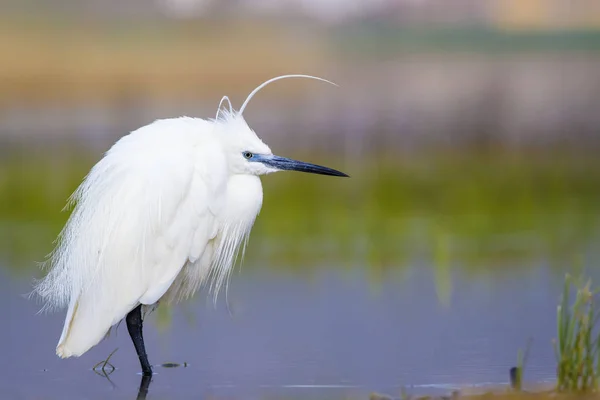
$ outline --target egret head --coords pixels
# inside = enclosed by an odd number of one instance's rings
[[[223,132],[224,146],[227,153],[230,170],[234,173],[256,175],[262,175],[279,171],[297,171],[332,176],[349,177],[345,173],[326,167],[274,155],[271,150],[255,133],[246,123],[242,114],[251,98],[261,89],[268,84],[280,79],[296,77],[301,77],[319,80],[335,85],[331,82],[324,79],[307,75],[284,75],[266,81],[252,91],[243,104],[239,111],[233,111],[229,100],[226,96],[222,99],[217,112],[216,123],[222,123],[227,132]],[[221,106],[225,100],[229,105],[229,110],[222,110]]]

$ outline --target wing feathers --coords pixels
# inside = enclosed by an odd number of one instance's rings
[[[47,308],[57,308],[69,305],[62,336],[56,351],[63,357],[82,354],[101,340],[109,329],[139,303],[152,304],[164,295],[188,261],[200,259],[214,229],[215,218],[209,209],[209,196],[218,197],[217,193],[208,193],[217,186],[208,187],[197,169],[198,150],[182,137],[169,138],[152,131],[146,132],[137,131],[120,140],[92,170],[70,200],[76,206],[48,262],[51,271],[36,287],[35,292],[45,300]]]

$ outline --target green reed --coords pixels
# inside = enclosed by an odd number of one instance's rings
[[[591,291],[591,280],[583,281],[567,274],[565,280],[562,296],[557,311],[557,338],[554,342],[554,348],[557,360],[557,391],[584,392],[594,391],[598,389],[598,380],[600,376],[600,336],[595,328],[600,314],[598,310],[595,297],[596,291]],[[574,302],[570,302],[574,296]]]
[[[518,391],[522,391],[523,375],[524,369],[527,361],[532,342],[532,338],[529,338],[526,345],[525,349],[519,349],[517,355],[517,365],[509,370],[510,375],[511,386],[514,390]]]

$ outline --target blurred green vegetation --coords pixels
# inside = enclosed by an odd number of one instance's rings
[[[339,268],[369,268],[369,273],[377,275],[386,270],[406,266],[417,257],[426,258],[439,267],[438,275],[443,278],[456,263],[473,273],[483,273],[501,263],[519,265],[543,258],[563,269],[578,255],[586,251],[597,237],[599,222],[598,205],[600,201],[600,161],[593,157],[578,155],[539,155],[531,154],[470,152],[461,154],[443,153],[409,159],[382,156],[364,159],[345,160],[316,155],[297,154],[292,156],[338,168],[352,175],[349,180],[296,173],[278,173],[263,178],[264,196],[263,208],[254,228],[244,262],[298,274],[309,274],[320,266],[330,264]],[[0,254],[14,272],[29,274],[52,248],[52,243],[70,213],[61,211],[67,199],[102,154],[78,149],[59,153],[14,151],[2,157],[0,163]],[[439,285],[441,299],[448,296],[449,288]]]

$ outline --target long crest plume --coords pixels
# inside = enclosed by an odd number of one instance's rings
[[[338,85],[330,81],[323,78],[318,77],[309,75],[297,74],[290,75],[284,75],[275,77],[268,80],[264,82],[254,89],[248,96],[238,111],[239,115],[242,115],[249,102],[254,96],[257,93],[263,88],[269,84],[278,80],[290,78],[305,78],[317,80],[325,82],[333,85],[338,87]]]

